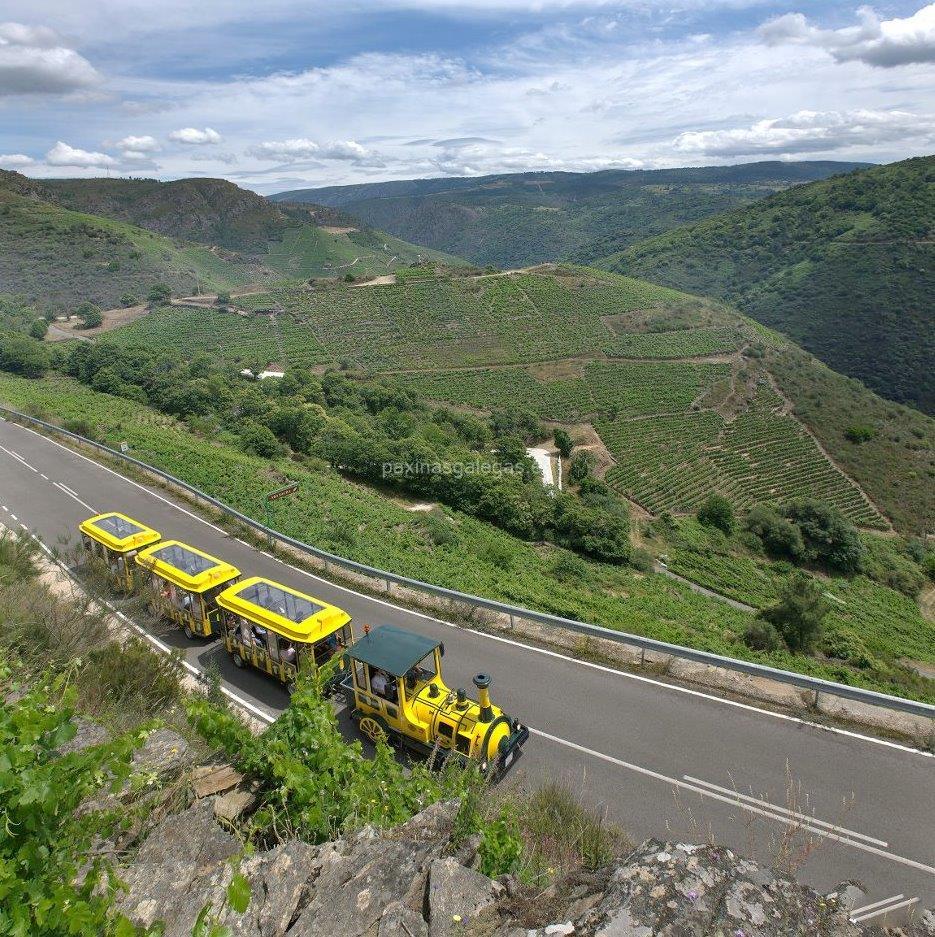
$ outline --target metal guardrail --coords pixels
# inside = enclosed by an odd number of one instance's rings
[[[516,607],[491,599],[472,595],[369,566],[317,548],[270,528],[171,474],[109,447],[58,426],[0,405],[0,412],[15,421],[29,423],[96,449],[111,457],[133,465],[174,485],[209,503],[220,511],[266,536],[333,565],[369,577],[420,591],[458,603],[488,610],[517,619],[528,620],[594,638],[631,646],[647,651],[771,680],[820,694],[825,694],[935,720],[935,705],[903,698],[690,648],[521,607]]]

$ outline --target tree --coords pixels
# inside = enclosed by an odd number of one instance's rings
[[[264,458],[276,458],[282,454],[282,446],[268,427],[252,421],[247,421],[242,426],[240,432],[241,443],[245,451],[253,453]]]
[[[225,306],[231,304],[231,295],[230,291],[219,291],[216,298],[216,304],[220,306]]]
[[[29,328],[29,335],[33,338],[40,340],[44,339],[48,331],[48,322],[44,319],[36,319],[31,324]]]
[[[749,513],[746,520],[746,527],[759,538],[765,551],[770,555],[795,560],[799,559],[805,551],[804,543],[801,533],[796,525],[767,505],[756,505]]]
[[[734,513],[731,503],[724,497],[713,492],[705,500],[696,513],[698,521],[705,526],[717,528],[729,536],[732,532],[734,527]]]
[[[84,302],[77,308],[76,313],[77,317],[81,320],[82,324],[81,328],[86,329],[96,328],[103,324],[103,315],[100,307],[90,302]]]
[[[589,450],[583,450],[572,456],[569,472],[569,479],[574,484],[580,484],[591,474],[596,464],[596,458]]]
[[[569,433],[565,429],[557,428],[554,433],[554,439],[556,447],[563,458],[567,458],[571,455],[574,445],[573,441]]]
[[[0,332],[0,369],[28,377],[42,377],[49,365],[48,347],[18,333],[8,333]]]
[[[148,290],[147,299],[150,305],[162,305],[167,304],[171,298],[172,293],[170,288],[163,284],[155,284]]]
[[[811,652],[821,632],[823,621],[831,607],[824,596],[821,584],[802,571],[796,573],[784,582],[779,591],[779,598],[776,604],[762,611],[760,617],[775,627],[791,651]]]
[[[850,525],[836,508],[814,499],[798,499],[789,503],[783,510],[783,514],[796,524],[804,541],[806,557],[813,561],[824,563],[843,573],[852,574],[860,572],[864,565],[864,547],[854,527]]]

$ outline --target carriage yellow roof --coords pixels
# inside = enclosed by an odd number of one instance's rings
[[[151,570],[161,578],[189,591],[200,593],[234,578],[240,575],[240,571],[235,567],[180,541],[173,540],[160,542],[140,552],[136,558],[137,564]]]
[[[153,529],[123,514],[116,512],[110,512],[91,517],[80,524],[79,529],[85,534],[110,549],[120,553],[124,553],[150,545],[161,538],[161,534]]]
[[[218,605],[252,622],[293,640],[305,643],[315,643],[336,631],[351,620],[351,616],[339,608],[263,577],[251,577],[224,590],[216,597]]]

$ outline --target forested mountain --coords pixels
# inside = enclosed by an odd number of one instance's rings
[[[413,180],[288,191],[270,197],[277,202],[310,202],[340,208],[372,225],[419,244],[467,258],[474,263],[508,267],[566,258],[587,262],[623,248],[643,238],[757,200],[790,186],[850,170],[861,164],[829,162],[765,162],[736,166],[662,170],[611,170],[591,173],[535,172],[478,177]]]
[[[13,172],[2,172],[0,182],[0,293],[20,295],[44,312],[70,312],[80,303],[88,301],[109,309],[127,301],[138,302],[154,284],[162,284],[176,294],[227,288],[253,280],[262,271],[239,255],[169,238],[127,223],[84,212],[69,210],[47,200],[45,186]]]
[[[18,294],[47,311],[69,311],[78,303],[89,301],[106,308],[141,297],[157,282],[177,294],[209,292],[263,280],[386,273],[401,264],[443,256],[371,229],[336,210],[317,206],[279,206],[223,180],[189,179],[169,183],[132,179],[32,180],[16,172],[0,172],[0,292]]]
[[[746,207],[645,240],[598,262],[600,266],[694,292],[730,300],[754,318],[789,335],[836,370],[860,379],[883,396],[913,404],[929,414],[935,413],[935,207],[935,157],[924,157],[864,170],[795,188]]]

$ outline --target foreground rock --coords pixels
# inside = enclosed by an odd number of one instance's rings
[[[242,859],[242,843],[219,822],[216,795],[197,800],[188,810],[167,818],[146,838],[134,860],[120,872],[128,890],[120,898],[121,909],[138,925],[166,922],[166,937],[187,937],[205,904],[236,934],[257,937],[494,937],[704,937],[854,937],[881,933],[849,923],[843,885],[838,896],[821,896],[787,877],[777,876],[724,848],[647,841],[608,869],[575,877],[547,888],[524,889],[511,877],[495,882],[476,871],[477,841],[451,842],[457,804],[436,804],[395,831],[366,830],[317,847],[296,840]],[[251,901],[243,916],[226,907],[226,889],[238,868],[251,884]],[[905,933],[917,937],[935,935],[922,919]]]

